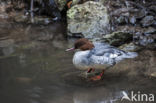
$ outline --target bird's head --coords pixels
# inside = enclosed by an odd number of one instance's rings
[[[78,39],[74,44],[74,47],[71,48],[66,50],[66,51],[70,51],[78,49],[82,51],[89,50],[91,50],[93,47],[94,49],[94,47],[93,43],[89,41],[89,40],[85,38],[80,38],[82,39]]]

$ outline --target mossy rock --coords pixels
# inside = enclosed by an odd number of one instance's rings
[[[132,41],[133,37],[133,34],[119,31],[115,32],[112,32],[114,33],[108,34],[103,36],[103,40],[108,43],[115,46],[120,46],[121,45],[129,42]]]

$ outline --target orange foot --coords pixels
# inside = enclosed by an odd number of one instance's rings
[[[89,78],[94,81],[101,80],[104,73],[104,70],[101,70],[103,71],[99,74],[101,75],[96,75],[96,76]]]
[[[91,77],[90,80],[96,81],[101,80],[102,76],[101,78],[101,75],[96,75],[98,76]]]

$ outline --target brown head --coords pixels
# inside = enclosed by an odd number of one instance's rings
[[[95,47],[94,46],[92,43],[92,41],[91,43],[88,39],[82,38],[80,39],[79,39],[74,43],[74,47],[66,50],[67,51],[76,50],[74,49],[79,49],[83,51],[88,50],[90,50]]]

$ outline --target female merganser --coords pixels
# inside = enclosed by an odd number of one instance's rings
[[[68,49],[65,51],[69,51],[78,49],[78,50],[74,55],[73,59],[73,63],[76,67],[77,68],[83,70],[88,70],[88,74],[89,73],[95,69],[102,69],[102,70],[101,74],[94,77],[91,77],[91,80],[100,80],[102,78],[105,69],[115,65],[117,63],[126,58],[133,58],[137,56],[137,53],[133,52],[126,52],[122,50],[120,50],[114,47],[109,45],[110,44],[102,43],[93,43],[88,40],[88,39],[83,38],[76,41],[73,48]]]

